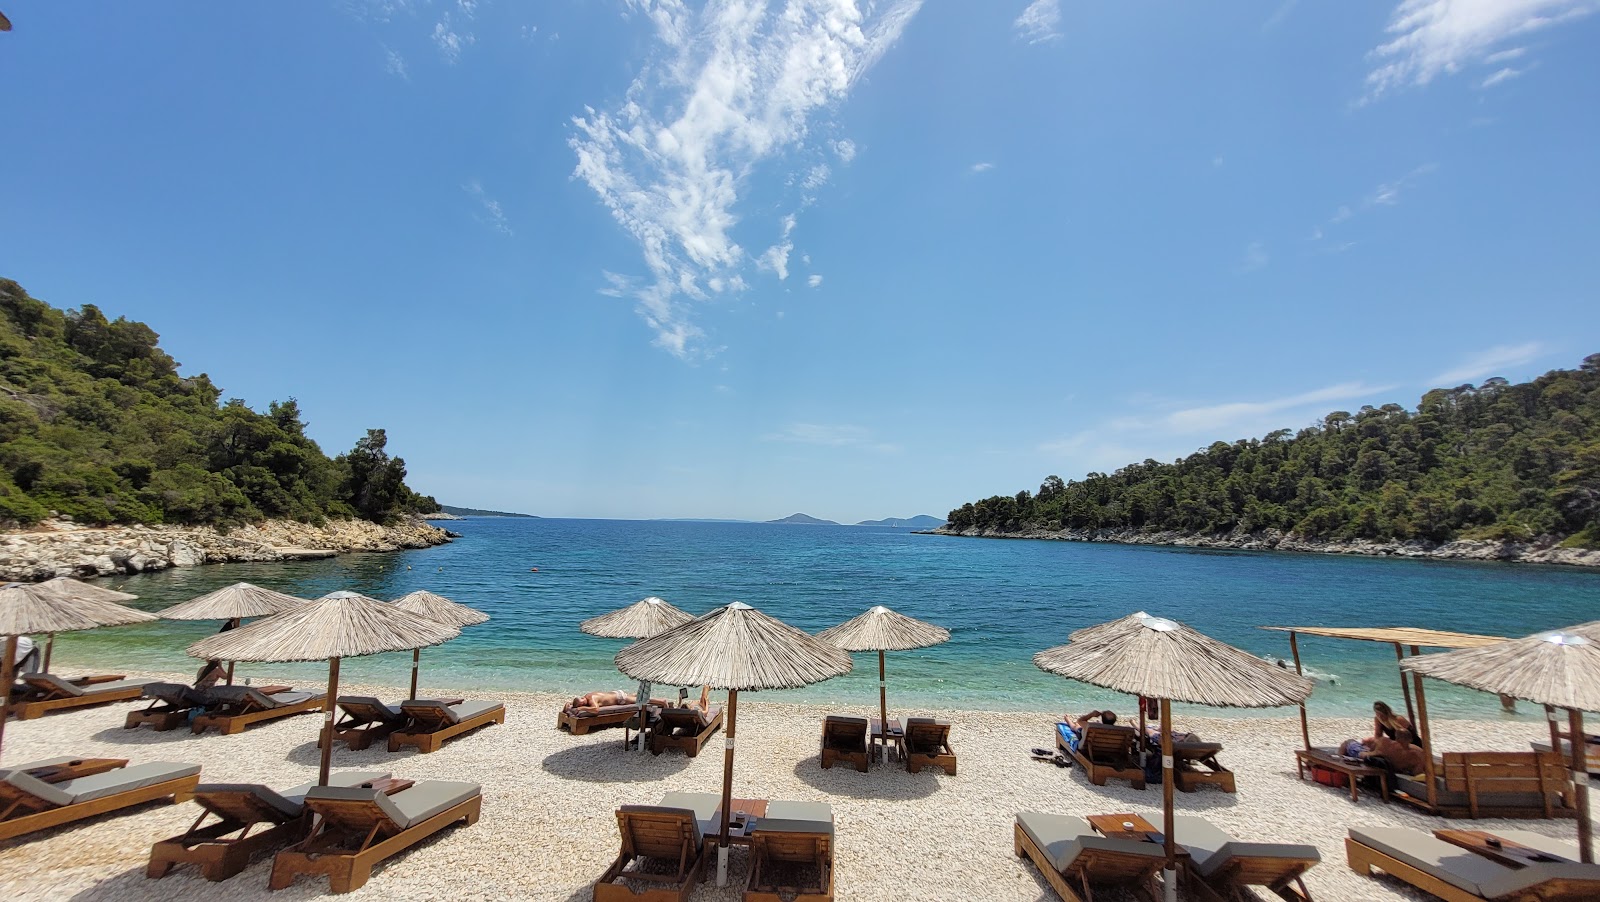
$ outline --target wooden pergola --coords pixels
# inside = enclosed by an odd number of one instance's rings
[[[1298,649],[1297,634],[1330,638],[1390,644],[1394,647],[1398,663],[1408,656],[1419,656],[1423,648],[1461,649],[1487,646],[1506,641],[1505,637],[1499,637],[1412,627],[1387,627],[1363,628],[1300,626],[1266,626],[1262,629],[1288,633],[1296,673],[1304,674]],[[1427,797],[1426,807],[1431,811],[1437,811],[1437,789],[1434,759],[1422,675],[1413,672],[1408,686],[1406,671],[1400,670],[1400,683],[1409,719],[1416,728],[1424,750]],[[1303,741],[1306,749],[1311,750],[1306,704],[1302,701],[1299,706]],[[1552,741],[1557,749],[1555,721],[1551,720]]]

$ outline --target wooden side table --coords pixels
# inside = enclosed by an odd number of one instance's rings
[[[1503,839],[1488,831],[1453,829],[1438,829],[1433,831],[1436,838],[1468,850],[1503,865],[1514,868],[1522,868],[1531,864],[1570,863],[1567,859],[1507,839]]]
[[[756,823],[767,814],[768,800],[760,799],[732,799],[730,803],[730,845],[750,845],[750,835],[754,830]],[[716,815],[716,819],[720,827],[720,809]]]
[[[128,763],[128,759],[87,758],[27,770],[28,775],[47,783],[54,784],[107,772],[125,767]]]
[[[1308,767],[1319,766],[1343,773],[1349,778],[1349,787],[1351,802],[1357,801],[1358,795],[1358,783],[1361,778],[1376,777],[1379,783],[1381,795],[1386,804],[1389,800],[1388,774],[1386,770],[1370,766],[1355,760],[1332,754],[1320,749],[1299,749],[1295,751],[1298,776],[1303,780]]]
[[[888,722],[888,732],[885,736],[882,721],[875,717],[870,719],[870,759],[875,760],[905,760],[905,735],[902,723],[898,718],[890,718]]]

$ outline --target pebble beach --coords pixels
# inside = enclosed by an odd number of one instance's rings
[[[1078,815],[1135,812],[1160,823],[1161,787],[1137,791],[1118,781],[1095,788],[1079,771],[1032,759],[1030,748],[1049,746],[1059,712],[894,711],[891,716],[938,715],[951,721],[958,776],[931,769],[912,776],[896,763],[875,763],[869,773],[818,767],[818,726],[824,713],[868,714],[871,699],[854,708],[795,705],[774,693],[741,693],[733,793],[738,797],[820,801],[832,805],[837,829],[836,894],[840,900],[1049,900],[1057,897],[1030,863],[1012,854],[1012,819],[1019,809]],[[386,770],[406,779],[470,780],[483,784],[483,816],[475,826],[451,828],[382,864],[352,899],[589,900],[590,886],[616,856],[619,842],[613,812],[621,804],[656,804],[666,790],[720,791],[723,758],[719,736],[697,757],[624,751],[618,728],[575,737],[554,728],[562,696],[537,693],[493,693],[507,705],[507,721],[458,738],[434,753],[335,750],[334,769]],[[1393,879],[1361,877],[1346,868],[1342,842],[1349,824],[1437,828],[1443,821],[1366,795],[1352,804],[1345,792],[1296,779],[1293,752],[1301,743],[1297,716],[1218,718],[1209,709],[1179,708],[1174,723],[1227,746],[1222,761],[1237,773],[1237,794],[1208,789],[1177,794],[1177,812],[1202,815],[1241,839],[1314,844],[1324,859],[1305,879],[1317,900],[1428,899]],[[269,857],[219,886],[182,867],[160,881],[143,875],[151,843],[183,832],[200,812],[196,805],[153,803],[0,843],[0,895],[9,900],[121,900],[308,899],[327,895],[328,881],[303,878],[288,890],[268,893]],[[258,782],[281,788],[316,779],[318,716],[302,715],[260,725],[234,736],[121,728],[133,702],[10,723],[3,738],[6,765],[63,755],[200,763],[203,782]],[[1440,720],[1433,725],[1442,748],[1524,750],[1543,730],[1542,724]],[[690,897],[698,902],[739,900],[748,860],[736,846],[726,889],[708,879]],[[1312,740],[1328,744],[1370,731],[1369,720],[1313,719]],[[1573,820],[1482,821],[1475,828],[1521,827],[1573,842]],[[404,688],[349,685],[340,692],[399,699]],[[425,685],[421,695],[477,697],[469,687]],[[1107,694],[1104,701],[1133,713],[1131,701]],[[271,668],[251,669],[256,683],[273,680]],[[176,674],[129,674],[184,680]]]

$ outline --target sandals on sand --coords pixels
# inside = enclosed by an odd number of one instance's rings
[[[1071,766],[1072,761],[1059,753],[1053,753],[1048,750],[1040,748],[1035,748],[1030,750],[1033,760],[1049,763],[1052,763],[1061,768],[1066,768]]]

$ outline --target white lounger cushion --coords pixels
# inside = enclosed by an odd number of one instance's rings
[[[693,812],[703,835],[720,835],[720,820],[717,816],[721,803],[721,795],[714,793],[671,791],[664,794],[660,803],[661,807],[686,809]]]
[[[755,829],[760,832],[833,833],[835,828],[832,807],[824,803],[800,801],[772,800],[768,803],[766,816],[756,820]]]
[[[1057,871],[1065,873],[1080,854],[1086,849],[1098,849],[1157,859],[1165,859],[1164,848],[1160,844],[1119,839],[1109,839],[1094,833],[1087,821],[1079,817],[1024,811],[1017,814],[1017,822],[1047,856]]]

